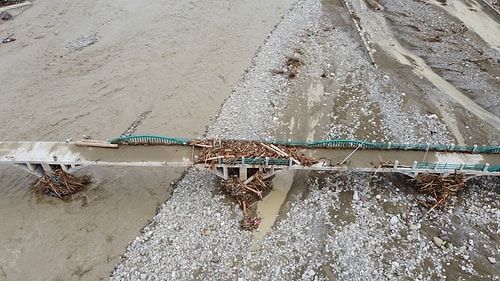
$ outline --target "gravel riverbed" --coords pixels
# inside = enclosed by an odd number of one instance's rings
[[[499,181],[495,178],[480,178],[469,181],[466,189],[453,200],[447,212],[433,212],[423,219],[426,210],[419,207],[416,199],[420,198],[401,176],[350,173],[295,172],[293,185],[277,217],[277,222],[261,241],[254,239],[252,232],[240,230],[238,223],[242,215],[236,204],[222,195],[215,175],[189,169],[177,184],[172,197],[160,207],[156,215],[136,239],[132,241],[111,275],[111,280],[440,280],[498,280],[500,206],[499,201]],[[333,8],[344,9],[340,1],[303,0],[296,3],[262,45],[243,79],[224,104],[218,117],[207,131],[206,137],[245,139],[260,139],[299,136],[304,129],[295,127],[290,116],[301,111],[301,90],[321,82],[323,90],[317,101],[302,114],[306,118],[320,111],[315,138],[369,138],[369,140],[449,143],[456,141],[440,111],[429,105],[415,89],[429,89],[423,95],[437,102],[450,102],[427,82],[416,79],[414,83],[405,83],[408,73],[401,75],[382,66],[374,68],[370,63],[350,24],[345,12],[333,12]],[[298,57],[305,64],[296,78],[290,81],[283,62],[290,56]],[[494,130],[482,138],[486,142],[495,140],[499,132]],[[486,125],[470,117],[471,123]],[[499,86],[488,82],[487,89]],[[472,133],[466,132],[466,141]],[[306,96],[303,103],[312,99]]]

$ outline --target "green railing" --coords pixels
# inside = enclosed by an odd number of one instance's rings
[[[121,137],[110,140],[109,142],[115,144],[127,144],[138,145],[142,144],[157,145],[163,145],[180,144],[184,145],[188,144],[190,139],[176,138],[171,138],[162,136],[146,135],[136,135],[138,136],[133,136]]]
[[[394,150],[407,150],[430,151],[464,152],[477,153],[500,153],[500,146],[459,146],[451,145],[429,144],[401,143],[373,143],[356,140],[323,140],[325,141],[311,142],[307,143],[308,147],[342,148],[353,148],[358,147],[365,149]]]
[[[411,168],[415,169],[432,170],[442,170],[473,171],[481,171],[496,172],[500,172],[500,165],[477,164],[458,164],[440,163],[422,162],[418,162]]]
[[[309,142],[307,144],[308,147],[317,147],[338,148],[353,148],[358,147],[362,148],[375,149],[383,149],[383,147],[379,146],[381,145],[376,143],[372,143],[356,140],[323,140],[325,141]]]
[[[384,150],[407,150],[430,151],[464,152],[475,153],[500,153],[500,146],[459,146],[451,145],[408,143],[382,143],[368,142],[357,140],[328,140],[309,142],[304,141],[282,140],[257,140],[260,142],[294,146],[324,148],[354,148]],[[134,136],[122,137],[110,140],[110,143],[135,144],[167,145],[176,144],[181,144],[185,145],[189,143],[189,141],[195,139],[181,138],[173,138],[161,136],[147,135]],[[238,140],[226,140],[229,141],[240,141]]]

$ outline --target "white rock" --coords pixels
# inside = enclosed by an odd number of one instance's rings
[[[443,240],[438,237],[434,236],[436,237],[433,237],[433,241],[434,243],[437,247],[441,247],[443,244]]]
[[[394,261],[391,263],[391,268],[393,271],[399,268],[399,266],[400,266],[398,262]]]
[[[354,191],[353,196],[353,201],[359,201],[359,195],[357,191]]]
[[[410,224],[409,228],[411,229],[409,230],[415,231],[419,229],[421,227],[419,226],[420,225]]]
[[[491,264],[495,264],[496,263],[496,259],[493,257],[487,257],[489,261]]]
[[[396,216],[392,216],[390,220],[390,224],[394,224],[393,225],[398,223],[399,221],[399,220]]]

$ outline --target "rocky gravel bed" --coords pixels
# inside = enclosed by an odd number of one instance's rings
[[[401,177],[392,175],[387,176],[352,173],[327,173],[313,172],[303,175],[305,182],[299,182],[283,206],[274,228],[259,242],[254,240],[251,232],[239,230],[238,222],[242,215],[236,204],[225,197],[220,191],[215,176],[190,169],[177,184],[172,197],[162,205],[157,214],[136,239],[130,243],[121,261],[112,273],[111,280],[440,280],[499,280],[495,273],[500,257],[499,238],[500,205],[498,200],[499,184],[496,178],[478,179],[469,183],[464,193],[455,198],[447,212],[434,212],[422,219],[425,210],[420,208],[417,202],[419,197]],[[359,44],[344,30],[326,31],[322,8],[318,0],[299,1],[276,28],[259,51],[245,77],[224,105],[217,119],[207,132],[206,137],[245,139],[273,138],[273,128],[282,122],[280,110],[293,92],[283,69],[285,59],[299,48],[305,50],[301,58],[308,63],[305,71],[311,75],[321,76],[326,68],[328,78],[344,86],[345,95],[337,95],[343,111],[356,109],[357,121],[371,109],[380,118],[366,121],[374,128],[380,126],[388,133],[381,135],[377,131],[372,135],[382,141],[425,141],[428,130],[439,130],[443,133],[435,136],[432,142],[447,142],[452,141],[444,125],[435,116],[427,115],[415,106],[402,111],[404,92],[393,83],[391,74],[376,70],[360,55]],[[331,127],[324,129],[326,136],[357,137],[362,130],[356,131],[363,125],[347,127],[353,123],[332,122]],[[330,49],[314,44],[316,36],[332,36]],[[334,62],[334,56],[349,56],[348,60]],[[361,85],[357,81],[368,81],[369,87]],[[351,76],[351,81],[344,80],[347,74]],[[330,116],[334,121],[336,114],[332,112]]]
[[[470,30],[462,23],[456,19],[446,15],[444,11],[437,9],[432,5],[423,5],[414,1],[401,2],[397,1],[386,1],[384,13],[389,20],[394,24],[394,29],[403,41],[408,45],[414,53],[425,59],[430,66],[444,78],[450,82],[484,108],[500,117],[500,103],[498,99],[498,84],[500,80],[500,70],[499,66],[500,56],[499,52],[489,46],[480,39],[477,34]],[[424,13],[425,17],[418,17]]]
[[[215,121],[208,129],[206,136],[210,138],[261,139],[272,139],[274,128],[278,120],[277,109],[283,105],[290,93],[288,89],[288,70],[284,69],[286,58],[292,54],[306,28],[315,25],[322,11],[320,3],[316,1],[298,1],[294,8],[285,16],[258,51],[252,65],[244,76],[241,83],[235,88],[230,97],[224,104],[220,113]]]

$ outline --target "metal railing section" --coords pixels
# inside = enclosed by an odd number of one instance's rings
[[[308,142],[304,141],[284,140],[256,140],[259,142],[305,147],[326,148],[355,148],[381,150],[407,150],[432,151],[476,153],[500,153],[500,146],[480,146],[476,145],[470,146],[455,146],[454,144],[444,145],[439,144],[401,143],[383,143],[369,142],[357,140],[340,139],[338,140],[328,140]],[[121,137],[110,140],[109,143],[126,144],[133,144],[137,145],[141,144],[160,145],[165,145],[178,144],[187,145],[190,141],[196,139],[182,138],[172,138],[163,136],[147,135],[139,135],[133,136]],[[230,141],[239,141],[237,140],[227,140]]]
[[[187,145],[190,139],[178,138],[172,138],[163,136],[145,135],[139,135],[135,136],[129,136],[116,138],[108,141],[113,144],[123,144],[140,145],[144,144],[153,145],[167,145],[176,144]]]

